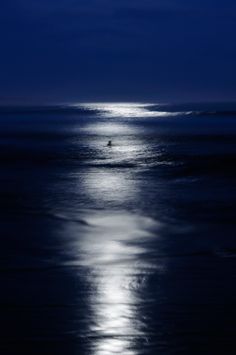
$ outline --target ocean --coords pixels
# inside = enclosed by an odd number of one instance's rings
[[[0,345],[1,354],[100,355],[122,354],[127,355],[157,354],[164,355],[235,354],[236,314],[236,184],[236,104],[188,104],[87,103],[41,107],[0,107],[0,278],[1,282],[0,303],[1,322]]]

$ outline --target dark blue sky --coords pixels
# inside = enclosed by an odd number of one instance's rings
[[[1,4],[0,17],[0,34],[1,44],[0,61],[1,67],[0,76],[0,102],[42,102],[131,100],[172,101],[196,101],[232,100],[236,99],[236,0],[230,0],[108,0],[3,0]]]

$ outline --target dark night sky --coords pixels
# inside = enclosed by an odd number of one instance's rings
[[[79,0],[5,0],[1,1],[0,20],[1,53],[0,58],[0,103],[20,102],[24,103],[32,102],[93,101],[124,100],[185,101],[232,100],[236,99],[236,0],[230,0]]]

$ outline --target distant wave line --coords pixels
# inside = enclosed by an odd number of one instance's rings
[[[236,110],[186,110],[182,109],[178,111],[173,110],[171,105],[145,104],[132,104],[106,104],[79,104],[67,105],[45,106],[0,106],[0,115],[11,114],[57,114],[86,115],[102,117],[135,117],[139,118],[145,117],[150,118],[182,116],[202,116],[206,115],[211,116],[218,116],[223,115],[232,116],[236,116]]]

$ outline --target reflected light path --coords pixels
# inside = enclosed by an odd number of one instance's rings
[[[116,173],[109,171],[106,169],[101,169],[99,173],[94,174],[93,170],[89,172],[83,177],[82,182],[84,188],[85,188],[93,201],[98,199],[102,202],[106,203],[110,201],[114,201],[114,199],[119,199],[132,198],[134,193],[137,188],[135,182],[132,181],[132,174],[122,172],[122,170],[116,171]],[[97,188],[99,183],[99,189]]]
[[[145,302],[145,285],[151,273],[158,268],[161,273],[164,265],[152,263],[144,242],[156,237],[159,225],[150,218],[135,215],[123,212],[110,213],[98,212],[90,213],[85,217],[90,226],[81,238],[75,241],[71,247],[74,253],[73,265],[82,266],[86,273],[86,281],[89,285],[90,295],[87,301],[90,308],[85,336],[89,341],[89,347],[92,354],[97,355],[126,354],[137,355],[140,344],[147,345],[150,337],[146,332],[145,316],[142,309]]]
[[[151,228],[152,220],[147,220],[139,221],[132,216],[122,215],[106,216],[102,223],[106,227],[103,231],[103,238],[106,238],[105,242],[100,250],[100,262],[95,264],[99,266],[91,277],[96,286],[96,293],[91,295],[91,303],[96,321],[90,331],[99,334],[99,338],[93,345],[94,354],[102,355],[118,353],[131,354],[135,354],[135,344],[140,337],[145,342],[145,325],[139,317],[139,309],[141,300],[139,296],[140,289],[145,282],[150,265],[145,265],[141,258],[145,250],[137,243],[138,239],[152,237],[149,232],[142,230],[141,224],[144,222]],[[133,241],[134,245],[127,244]],[[101,223],[100,219],[96,222]],[[142,272],[146,269],[145,273]]]
[[[157,104],[131,103],[86,103],[84,104],[78,104],[72,105],[76,107],[81,107],[93,111],[98,111],[100,116],[108,118],[123,117],[127,118],[130,117],[157,117],[174,116],[178,114],[177,112],[173,113],[169,112],[150,110],[154,107],[158,106]]]
[[[124,135],[134,134],[135,132],[135,128],[121,122],[118,123],[113,121],[109,122],[100,121],[99,123],[94,123],[86,126],[83,130],[84,132],[88,134],[109,135],[115,136]]]
[[[136,133],[135,128],[122,123],[108,122],[104,123],[93,123],[84,128],[89,133],[96,134],[96,137],[101,137],[102,141],[100,139],[92,141],[91,145],[96,152],[93,162],[93,166],[96,168],[88,169],[86,174],[82,176],[82,181],[79,182],[92,200],[99,201],[106,203],[109,201],[114,202],[135,198],[137,185],[133,177],[133,170],[128,168],[134,165],[138,158],[141,146],[144,152],[146,147],[140,142],[142,141],[137,142],[129,138]],[[112,148],[107,147],[107,139],[112,135],[114,138],[114,142]]]
[[[94,158],[92,161],[94,166],[100,166],[105,168],[108,177],[112,174],[114,177],[114,170],[108,168],[135,168],[145,167],[148,161],[150,167],[151,161],[156,164],[158,155],[162,156],[162,151],[155,148],[155,156],[153,156],[153,148],[151,142],[143,140],[142,135],[138,126],[130,124],[117,119],[118,120],[103,120],[91,123],[82,128],[83,132],[91,136],[90,143],[90,148],[93,149]],[[127,170],[123,170],[123,175],[130,177],[133,173],[133,169]],[[107,147],[108,140],[112,140],[112,147]],[[99,184],[94,186],[99,192],[101,184]],[[102,169],[97,171],[98,175],[102,172],[103,173]],[[105,182],[99,180],[103,186]],[[116,184],[121,185],[118,180]],[[123,182],[125,183],[125,176],[124,177]],[[85,182],[88,181],[85,176]],[[123,188],[126,185],[122,184]]]
[[[84,218],[88,224],[81,235],[73,241],[70,249],[73,255],[73,261],[69,263],[82,267],[86,276],[86,282],[89,286],[89,296],[87,300],[89,312],[85,336],[88,340],[90,353],[96,355],[109,355],[116,354],[137,355],[148,343],[149,334],[146,334],[146,316],[143,312],[145,301],[145,285],[150,274],[157,269],[162,273],[165,267],[161,263],[154,262],[147,241],[158,237],[159,223],[147,217],[130,213],[127,209],[113,208],[121,205],[124,200],[126,206],[128,201],[135,200],[139,193],[138,179],[135,179],[135,169],[129,168],[128,163],[135,165],[139,161],[140,155],[148,155],[148,148],[136,133],[136,128],[121,122],[107,121],[101,124],[95,122],[83,128],[87,133],[95,136],[90,142],[94,155],[93,166],[87,169],[83,174],[79,175],[78,188],[82,188],[84,192],[92,200],[103,209],[84,212]],[[124,104],[115,108],[111,105],[109,109],[109,114],[135,114],[140,115],[140,109],[144,111],[145,107],[128,106]],[[116,135],[114,147],[110,148],[106,146],[106,134]],[[76,230],[68,232],[72,235],[77,235]],[[110,210],[109,203],[113,206]]]

